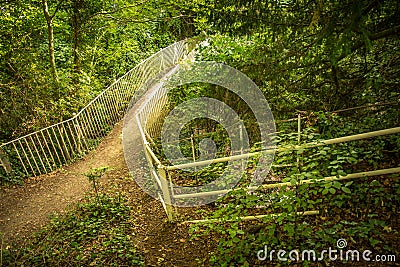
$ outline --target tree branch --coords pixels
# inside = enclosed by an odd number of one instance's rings
[[[368,35],[369,40],[374,41],[392,36],[399,35],[400,33],[400,24],[389,29],[384,30],[380,32],[372,34],[369,37]],[[351,48],[351,52],[348,54],[342,53],[340,57],[338,58],[338,62],[342,60],[360,48],[364,46],[365,46],[365,42],[359,42]]]
[[[380,1],[379,0],[375,0],[371,2],[362,12],[362,16],[364,16],[368,14],[372,9],[378,5]]]
[[[104,11],[98,12],[92,15],[88,18],[89,20],[94,17],[98,15],[109,15],[114,14],[125,9],[135,8],[136,7],[140,5],[142,5],[147,2],[148,2],[148,0],[144,0],[139,3],[133,5],[129,5],[121,7],[112,11]]]
[[[174,19],[186,17],[187,18],[193,17],[194,16],[186,15],[181,15],[183,14],[179,15],[178,16],[155,19],[136,20],[129,19],[125,19],[117,18],[111,15],[104,16],[107,18],[114,19],[112,20],[120,21],[126,23],[142,23],[155,22],[159,22],[166,21]]]
[[[376,40],[400,34],[400,25],[398,25],[394,27],[374,34],[369,37],[369,39],[373,41]]]
[[[51,23],[52,21],[52,15],[51,17],[48,9],[48,5],[46,0],[42,0],[42,5],[44,13],[47,23]]]
[[[61,7],[61,6],[64,1],[65,0],[60,0],[53,14],[50,18],[52,20],[54,18],[58,11]]]

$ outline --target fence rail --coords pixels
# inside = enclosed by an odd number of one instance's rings
[[[154,85],[154,79],[158,79],[161,72],[165,78],[173,74],[179,61],[190,56],[189,41],[183,40],[159,51],[140,63],[102,92],[72,118],[50,126],[0,145],[0,164],[8,173],[12,170],[20,170],[28,176],[35,176],[50,172],[66,164],[95,147],[100,138],[104,137],[125,114],[127,107],[144,95],[150,85]],[[166,111],[165,107],[168,103],[168,97],[166,89],[160,84],[146,100],[137,114],[136,119],[141,135],[151,174],[160,189],[159,196],[169,220],[173,220],[175,212],[173,206],[175,201],[184,198],[225,193],[227,192],[214,191],[201,194],[179,194],[175,192],[171,177],[168,172],[183,166],[164,166],[148,144],[161,133],[161,123]],[[395,128],[328,140],[316,143],[281,148],[277,150],[294,150],[303,147],[307,148],[323,145],[327,145],[363,139],[381,135],[400,133],[400,127]],[[218,158],[210,161],[195,162],[184,165],[193,167],[216,162],[223,162],[245,158],[267,152],[242,153],[235,156]],[[337,179],[347,179],[372,175],[378,175],[389,172],[387,169],[369,172],[353,174]],[[295,118],[281,122],[297,121],[298,141],[300,145],[301,123],[302,115]],[[390,173],[400,172],[400,168],[389,169]],[[270,186],[282,186],[281,182]],[[328,180],[333,178],[327,176]],[[132,100],[134,96],[138,98]]]
[[[185,194],[174,189],[176,189],[169,172],[174,170],[207,165],[214,163],[225,162],[244,159],[250,157],[277,151],[288,151],[329,145],[365,139],[385,135],[400,133],[400,127],[393,128],[353,135],[310,143],[300,144],[302,119],[306,118],[299,113],[297,118],[278,121],[282,123],[287,122],[297,121],[297,145],[284,146],[273,149],[249,153],[243,153],[228,157],[220,157],[210,160],[198,161],[196,162],[194,158],[192,163],[188,163],[177,165],[163,165],[154,152],[149,144],[153,143],[153,139],[157,138],[161,131],[160,119],[165,115],[163,107],[168,104],[168,94],[161,82],[151,95],[141,107],[141,109],[136,116],[137,123],[140,130],[146,156],[150,169],[151,176],[159,188],[158,195],[161,202],[170,221],[174,220],[176,212],[176,207],[179,200],[188,198],[192,199],[217,195],[222,195],[234,190],[243,189],[247,190],[250,189],[254,190],[269,187],[277,187],[290,185],[290,183],[276,183],[254,188],[240,188]],[[305,180],[304,183],[311,183],[325,181],[353,179],[371,176],[390,174],[400,172],[400,167],[364,172],[349,174],[345,176],[333,177],[327,177],[317,180]],[[396,102],[371,105],[349,109],[350,110],[373,107],[380,105],[398,104]],[[248,216],[241,219],[256,219],[271,215],[266,215]],[[312,215],[317,213],[314,211],[309,211],[304,214]],[[348,110],[339,110],[338,112],[343,112]],[[199,220],[202,221],[211,221],[209,220]],[[200,222],[198,221],[188,221],[191,222]]]
[[[140,63],[112,84],[78,112],[74,117],[0,145],[0,164],[8,174],[13,170],[22,170],[26,176],[36,176],[50,172],[70,162],[77,157],[85,153],[96,146],[100,138],[104,137],[123,116],[134,95],[139,96],[147,90],[146,84],[158,74],[171,68],[188,55],[189,48],[187,40],[183,40],[159,51]]]

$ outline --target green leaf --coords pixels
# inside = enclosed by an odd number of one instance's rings
[[[346,187],[342,187],[342,191],[348,194],[352,193],[351,192],[351,190],[350,189]]]
[[[342,185],[340,182],[336,181],[335,182],[334,180],[333,185],[335,188],[339,189],[343,186]]]
[[[234,243],[236,243],[240,242],[240,239],[236,237],[234,237],[233,240]]]
[[[245,232],[244,231],[239,229],[238,231],[237,229],[237,234],[244,234]]]

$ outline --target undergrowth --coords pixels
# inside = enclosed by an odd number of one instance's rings
[[[372,252],[368,258],[373,262],[376,255],[387,255],[386,265],[393,263],[393,259],[398,259],[400,252],[398,244],[399,232],[398,205],[400,201],[400,181],[394,177],[387,177],[381,181],[370,179],[354,182],[332,182],[317,184],[306,184],[299,186],[265,190],[250,194],[243,191],[235,191],[228,195],[217,203],[219,209],[208,217],[220,221],[193,225],[190,230],[193,238],[206,238],[210,235],[217,235],[220,239],[217,250],[213,252],[209,262],[214,266],[232,266],[277,265],[298,264],[316,266],[326,265],[331,260],[328,254],[321,255],[321,251],[331,249],[336,251],[331,254],[332,258],[336,257],[336,262],[346,263],[363,261],[362,254],[366,249]],[[347,259],[345,253],[341,260],[337,244],[338,240],[345,240],[346,245],[341,251],[357,250],[361,253],[358,258],[349,255]],[[248,221],[236,218],[252,215],[270,214],[257,220]],[[317,210],[318,215],[303,216],[302,212]],[[315,256],[306,254],[303,258],[302,251],[312,250],[316,252]],[[278,250],[284,250],[287,254],[281,254],[281,261],[277,257]],[[290,255],[294,260],[289,259],[289,253],[292,249],[298,252]]]
[[[265,185],[280,182],[287,182],[285,186],[263,189],[253,192],[234,190],[216,202],[217,210],[204,216],[215,221],[192,225],[190,231],[194,238],[218,235],[219,239],[218,249],[211,255],[210,264],[217,266],[253,266],[288,265],[317,266],[356,263],[371,265],[363,256],[363,251],[371,251],[367,258],[371,261],[377,261],[376,256],[384,255],[386,262],[381,262],[386,266],[397,263],[400,257],[400,249],[398,242],[400,235],[399,221],[400,187],[399,174],[380,175],[349,180],[320,181],[325,177],[342,177],[352,173],[393,168],[399,165],[399,135],[390,135],[332,145],[286,151],[276,153],[274,165],[265,181]],[[301,143],[307,143],[359,133],[345,118],[320,116],[319,123],[304,130],[301,135]],[[289,134],[279,133],[277,137],[278,146],[297,145],[297,133]],[[257,162],[257,158],[251,158],[247,166],[247,174],[242,180],[246,180]],[[263,218],[248,220],[242,217],[264,214]],[[330,256],[321,252],[328,249],[335,250]],[[304,217],[303,212],[314,211],[312,215]],[[315,180],[315,183],[303,183],[304,180]],[[345,243],[344,247],[338,248],[339,242]],[[373,128],[377,126],[370,123],[368,127]],[[339,125],[351,125],[341,129]],[[352,254],[356,249],[360,255]],[[315,256],[308,251],[316,251]],[[303,257],[302,251],[307,251]]]
[[[107,194],[99,193],[94,196],[87,196],[83,202],[76,204],[75,208],[70,210],[65,215],[54,215],[51,220],[40,232],[36,233],[21,246],[2,248],[1,254],[2,266],[143,266],[144,264],[140,254],[136,250],[132,242],[135,235],[132,231],[134,224],[134,219],[131,213],[131,209],[123,195],[119,194]]]

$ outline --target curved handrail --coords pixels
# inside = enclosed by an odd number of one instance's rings
[[[0,149],[7,155],[0,160],[7,160],[14,170],[23,169],[26,176],[34,176],[50,172],[57,168],[70,162],[77,156],[84,154],[89,150],[95,147],[98,142],[99,138],[104,137],[115,124],[122,119],[129,104],[136,91],[140,89],[145,91],[148,88],[143,88],[148,80],[153,78],[159,73],[171,68],[184,58],[189,55],[189,40],[182,40],[162,49],[141,62],[118,79],[99,94],[71,118],[41,129],[0,145]]]

